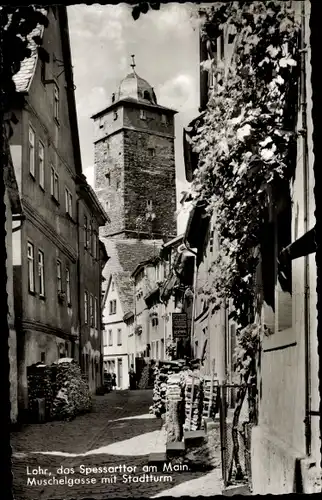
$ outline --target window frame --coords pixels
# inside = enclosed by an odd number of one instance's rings
[[[111,347],[113,346],[113,331],[114,330],[110,329],[108,331],[108,346]]]
[[[43,250],[39,249],[38,250],[38,267],[39,287],[39,297],[44,298],[45,298],[45,266],[44,262],[45,262]],[[43,260],[42,261],[42,262],[39,261]]]
[[[88,324],[88,292],[86,289],[84,292],[84,323],[87,324]]]
[[[90,327],[93,328],[94,326],[94,299],[93,294],[90,293],[89,298],[89,313]]]
[[[45,191],[45,147],[43,142],[39,139],[38,142],[38,160],[39,180],[39,185],[43,191],[44,189]],[[41,153],[42,150],[42,155]]]
[[[36,163],[35,159],[36,153],[35,149],[36,137],[36,133],[34,129],[31,124],[29,124],[28,135],[28,153],[29,153],[28,157],[29,165],[29,173],[33,179],[34,181],[36,177],[35,170],[35,163]],[[32,136],[32,141],[31,139]]]
[[[60,259],[56,259],[56,276],[57,288],[57,292],[58,294],[62,292],[63,291],[62,284],[62,263]]]
[[[57,202],[59,202],[59,176],[57,171],[53,164],[51,164],[51,195],[53,199]]]
[[[94,328],[97,329],[98,329],[98,300],[96,296],[94,298]]]
[[[122,330],[123,329],[119,328],[117,330],[117,345],[118,347],[122,346]]]
[[[66,185],[65,187],[65,209],[67,216],[68,214],[71,219],[73,216],[73,196],[70,190]]]
[[[67,305],[70,306],[71,306],[71,278],[70,269],[67,265],[65,270],[66,274],[66,293]]]
[[[115,315],[116,313],[116,299],[113,299],[109,301],[109,315]]]
[[[87,236],[88,232],[88,218],[86,214],[84,214],[84,247],[87,251],[88,247],[88,240]]]
[[[145,109],[142,109],[141,107],[140,112],[140,118],[141,120],[145,120],[147,119],[146,117],[146,113]]]
[[[54,84],[54,91],[53,89],[54,97],[54,119],[59,126],[59,111],[60,105],[59,107],[60,101],[60,97],[59,88],[57,84]]]
[[[29,293],[34,294],[35,294],[35,258],[34,245],[31,241],[27,241],[27,255],[28,267],[27,265],[28,271],[28,289]],[[31,253],[28,251],[31,250]]]

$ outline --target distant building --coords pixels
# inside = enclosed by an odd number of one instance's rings
[[[15,114],[19,121],[14,128],[14,134],[10,141],[11,153],[20,194],[23,212],[26,219],[21,229],[13,234],[14,285],[19,387],[19,408],[24,411],[28,406],[27,379],[27,367],[37,362],[52,363],[60,357],[70,356],[81,361],[82,341],[87,342],[87,333],[82,331],[84,324],[80,316],[84,308],[84,293],[80,297],[79,283],[87,279],[93,295],[93,304],[98,301],[97,316],[100,316],[100,286],[98,257],[93,255],[84,259],[79,253],[79,239],[83,230],[83,209],[89,215],[88,226],[89,237],[98,248],[98,226],[107,224],[107,218],[94,195],[89,195],[89,189],[82,171],[79,141],[66,7],[57,6],[48,8],[49,27],[45,29],[37,27],[32,34],[42,37],[42,45],[38,49],[30,37],[31,56],[23,61],[20,70],[14,77],[17,93]],[[95,377],[95,384],[90,382],[92,390],[101,383],[100,377]],[[98,352],[97,342],[91,351]],[[97,329],[96,336],[101,336]]]
[[[99,199],[110,216],[110,223],[102,231],[102,235],[110,237],[127,238],[169,239],[176,235],[176,178],[174,148],[174,119],[175,111],[158,104],[154,91],[150,84],[138,76],[133,63],[133,71],[122,80],[111,104],[93,116],[95,128],[94,148],[95,152],[95,189]]]
[[[103,365],[102,324],[102,309],[101,305],[102,291],[102,271],[108,259],[105,247],[99,240],[99,227],[105,225],[108,220],[93,189],[86,183],[78,185],[78,192],[79,196],[77,212],[78,216],[78,225],[79,279],[80,329],[80,363],[83,371],[86,375],[92,393],[102,385]]]
[[[158,254],[161,243],[157,241],[128,239],[118,240],[103,238],[106,250],[110,258],[103,271],[104,280],[103,315],[103,348],[104,370],[116,374],[117,386],[121,389],[126,389],[129,385],[128,373],[131,364],[135,364],[135,357],[147,356],[147,344],[142,345],[141,351],[133,351],[130,347],[131,340],[129,336],[128,326],[125,320],[134,310],[134,282],[131,276],[133,271],[143,258],[149,259]]]

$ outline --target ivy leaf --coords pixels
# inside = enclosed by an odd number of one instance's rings
[[[139,18],[141,13],[141,9],[140,5],[135,5],[132,10],[132,16],[134,20],[137,20]]]
[[[284,57],[280,59],[279,62],[280,67],[295,66],[297,65],[296,61],[290,57]]]
[[[160,4],[161,6],[160,2],[150,2],[150,5],[151,9],[156,10],[160,10]]]

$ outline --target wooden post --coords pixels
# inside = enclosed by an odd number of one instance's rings
[[[191,400],[189,414],[189,432],[191,429],[192,411],[193,405],[194,387],[194,375],[192,375],[191,393]]]
[[[213,402],[213,396],[214,378],[214,374],[212,370],[211,375],[210,392],[210,398],[208,406],[208,410],[207,415],[209,419],[211,411],[211,410]]]

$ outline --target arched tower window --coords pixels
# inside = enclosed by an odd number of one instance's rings
[[[149,92],[146,90],[145,90],[143,94],[143,98],[149,101],[151,101],[151,97]]]

